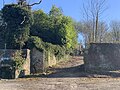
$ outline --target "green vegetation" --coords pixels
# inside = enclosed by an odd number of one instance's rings
[[[5,23],[6,23],[6,27],[3,33],[2,33],[4,38],[3,39],[7,45],[8,48],[22,48],[25,43],[28,39],[29,35],[29,29],[32,22],[32,17],[31,12],[27,9],[23,8],[18,5],[14,4],[10,5],[5,5],[2,10],[2,15],[3,13],[2,17]]]
[[[22,53],[22,51],[17,50],[17,51],[13,53],[11,58],[9,59],[11,60],[2,60],[0,63],[1,64],[5,65],[9,67],[11,67],[18,70],[22,70],[23,69],[23,65],[26,60],[23,56]]]
[[[62,58],[65,55],[71,53],[72,50],[76,47],[77,41],[77,34],[73,24],[73,20],[69,17],[64,15],[63,14],[61,9],[56,7],[57,6],[53,6],[49,13],[49,14],[44,13],[44,11],[40,10],[35,11],[31,11],[31,10],[25,7],[23,7],[18,4],[11,4],[9,5],[5,5],[2,10],[1,13],[2,18],[3,22],[0,27],[0,39],[4,41],[3,46],[5,42],[7,44],[7,48],[16,49],[29,48],[31,49],[35,47],[39,50],[41,51],[53,53],[57,58],[58,60]],[[24,61],[22,57],[21,58],[21,53],[16,52],[14,59],[16,64],[16,67],[20,68]]]
[[[25,60],[22,56],[22,51],[16,51],[13,57],[12,56],[12,60],[13,60],[15,64],[15,68],[19,70],[22,70],[22,67],[25,61]]]
[[[48,13],[50,14],[46,14],[41,10],[35,11],[33,12],[34,16],[33,19],[34,17],[34,23],[31,27],[31,31],[30,32],[31,36],[37,36],[43,40],[44,42],[48,42],[56,45],[62,45],[66,47],[66,49],[69,49],[74,48],[77,43],[77,35],[74,27],[73,22],[71,18],[63,15],[61,10],[58,8],[54,6],[53,6],[50,12]]]
[[[44,53],[47,54],[47,52],[51,52],[52,53],[56,56],[58,60],[62,58],[62,56],[63,58],[66,53],[66,48],[64,46],[56,45],[50,44],[52,43],[43,42],[39,37],[35,36],[31,36],[29,39],[27,44],[29,44],[26,46],[29,46],[27,47],[31,49],[35,47],[42,52],[46,52]]]
[[[31,26],[30,33],[31,36],[28,41],[29,48],[31,47],[35,47],[40,50],[47,52],[48,51],[52,53],[59,59],[60,59],[66,54],[72,53],[70,52],[76,47],[77,41],[77,34],[74,27],[73,22],[73,20],[69,17],[63,15],[62,10],[58,8],[55,6],[53,6],[49,13],[49,14],[44,13],[42,10],[38,10],[33,12],[33,14],[34,24]]]

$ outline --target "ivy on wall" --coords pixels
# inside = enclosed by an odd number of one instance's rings
[[[58,45],[54,45],[50,43],[46,42],[43,42],[39,37],[35,36],[31,36],[28,41],[27,43],[28,45],[27,44],[28,48],[30,48],[31,49],[35,47],[40,51],[43,52],[45,52],[46,55],[48,51],[53,54],[55,55],[58,60],[65,56],[66,52],[66,48],[63,46]]]
[[[20,51],[16,51],[13,56],[12,59],[14,61],[15,65],[15,69],[22,70],[23,66],[23,65],[26,60],[27,59],[23,58],[21,49]]]

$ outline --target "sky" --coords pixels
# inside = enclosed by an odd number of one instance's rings
[[[73,19],[77,21],[81,21],[83,18],[82,8],[83,6],[83,1],[86,1],[84,0],[43,0],[41,4],[40,5],[36,5],[31,8],[34,10],[36,10],[41,9],[45,11],[47,13],[49,12],[52,6],[52,5],[56,5],[58,7],[62,8],[64,15],[72,17]],[[106,22],[108,23],[113,20],[115,20],[120,21],[120,0],[107,0],[106,4],[106,8],[107,7],[109,8],[103,13],[105,14],[103,14],[101,19]],[[5,4],[9,4],[14,3],[18,0],[0,0],[0,10],[3,6],[3,1],[5,1]],[[38,0],[26,0],[30,2],[28,3],[36,2],[40,1]],[[80,40],[78,41],[81,41],[80,37],[81,38],[83,38],[79,35],[80,36],[79,38]]]
[[[79,20],[80,14],[80,4],[82,0],[43,0],[41,4],[39,5],[33,6],[33,10],[40,9],[44,10],[47,14],[50,10],[52,6],[52,5],[56,5],[58,7],[62,8],[64,14],[70,16],[75,19],[78,20]],[[11,3],[15,3],[16,0],[4,0],[5,2],[5,4]],[[0,0],[0,8],[4,7],[3,6],[3,0]],[[30,3],[34,2],[38,2],[40,0],[27,0],[31,2]]]
[[[83,1],[86,1],[84,0],[43,0],[41,4],[39,5],[33,6],[33,10],[36,10],[41,9],[45,11],[47,13],[49,12],[52,6],[52,5],[56,5],[58,7],[62,8],[64,14],[68,16],[70,16],[77,21],[78,21],[82,20],[83,16],[82,17],[83,13],[82,15],[82,10],[81,10],[83,5]],[[113,20],[120,20],[120,0],[107,0],[106,5],[108,8],[104,13],[102,16],[103,21],[105,21],[109,22]],[[17,0],[4,0],[6,5],[7,4],[15,3]],[[3,6],[3,0],[0,0],[0,10]],[[30,2],[30,3],[34,2],[38,2],[40,0],[26,0]]]

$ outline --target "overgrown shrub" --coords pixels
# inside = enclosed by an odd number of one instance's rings
[[[5,5],[2,10],[2,18],[3,20],[6,24],[4,31],[1,32],[2,36],[3,36],[2,38],[5,42],[6,43],[8,48],[17,49],[22,48],[26,41],[28,40],[29,36],[30,27],[33,22],[32,17],[31,11],[25,8],[18,6],[20,5],[15,4],[11,4],[9,5]]]
[[[49,51],[50,52],[54,54],[58,60],[62,58],[62,56],[63,58],[66,53],[66,48],[63,46],[58,45],[54,45],[50,43],[46,42],[43,42],[39,37],[35,36],[31,36],[28,41],[27,44],[28,48],[31,49],[35,47],[39,50],[42,51],[46,52],[45,53]]]
[[[22,51],[16,51],[13,56],[12,58],[13,62],[14,60],[15,66],[14,65],[15,69],[22,70],[23,66],[24,63],[26,59],[22,57]]]

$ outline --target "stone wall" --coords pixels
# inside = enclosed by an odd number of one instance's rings
[[[45,68],[51,67],[57,64],[59,61],[65,60],[69,57],[67,55],[63,58],[61,60],[57,60],[57,59],[54,54],[53,54],[49,52],[43,53],[45,52],[40,51],[35,48],[34,47],[31,51],[31,73],[34,73],[32,74],[36,73],[40,73],[45,71],[47,69]]]
[[[48,52],[46,52],[46,55],[44,52],[40,51],[35,48],[33,48],[31,52],[31,73],[39,73],[44,72],[45,68],[47,68],[47,67],[55,65],[57,62],[56,58],[52,53]]]
[[[40,73],[46,71],[44,70],[50,66],[51,67],[55,65],[60,61],[68,59],[68,56],[67,55],[63,58],[61,60],[57,60],[57,59],[54,54],[53,54],[49,52],[43,53],[45,52],[40,51],[35,48],[34,47],[31,51],[27,49],[22,50],[23,54],[22,52],[22,55],[25,59],[25,61],[21,69],[22,70],[18,70],[11,66],[11,63],[14,63],[11,59],[16,51],[20,51],[19,50],[7,49],[8,50],[0,49],[0,79],[1,77],[4,78],[15,78],[22,77],[26,75],[30,75],[30,73]],[[10,61],[9,62],[9,64],[1,64],[2,60]]]
[[[103,70],[101,71],[114,70],[119,70],[120,68],[120,44],[106,43],[94,43],[90,44],[90,45],[89,49],[85,51],[84,64],[85,62],[85,70],[90,71],[99,71]]]
[[[57,60],[54,54],[53,54],[49,52],[48,53],[48,57],[47,55],[48,59],[47,57],[47,63],[46,61],[47,65],[48,66],[53,67],[51,66],[56,65],[57,61]]]
[[[5,49],[0,49],[0,77],[5,78],[16,78],[21,77],[27,75],[31,74],[30,73],[30,50],[26,49],[22,50],[22,55],[25,59],[24,63],[21,69],[22,70],[19,70],[15,69],[13,65],[11,64],[15,62],[12,61],[12,58],[13,56],[16,51],[20,51],[18,50],[9,49],[3,50]],[[7,62],[5,64],[1,63],[3,62]]]
[[[34,47],[31,51],[31,73],[39,73],[43,71],[43,66],[44,68],[43,64],[44,56],[43,52],[41,52],[35,48]]]

